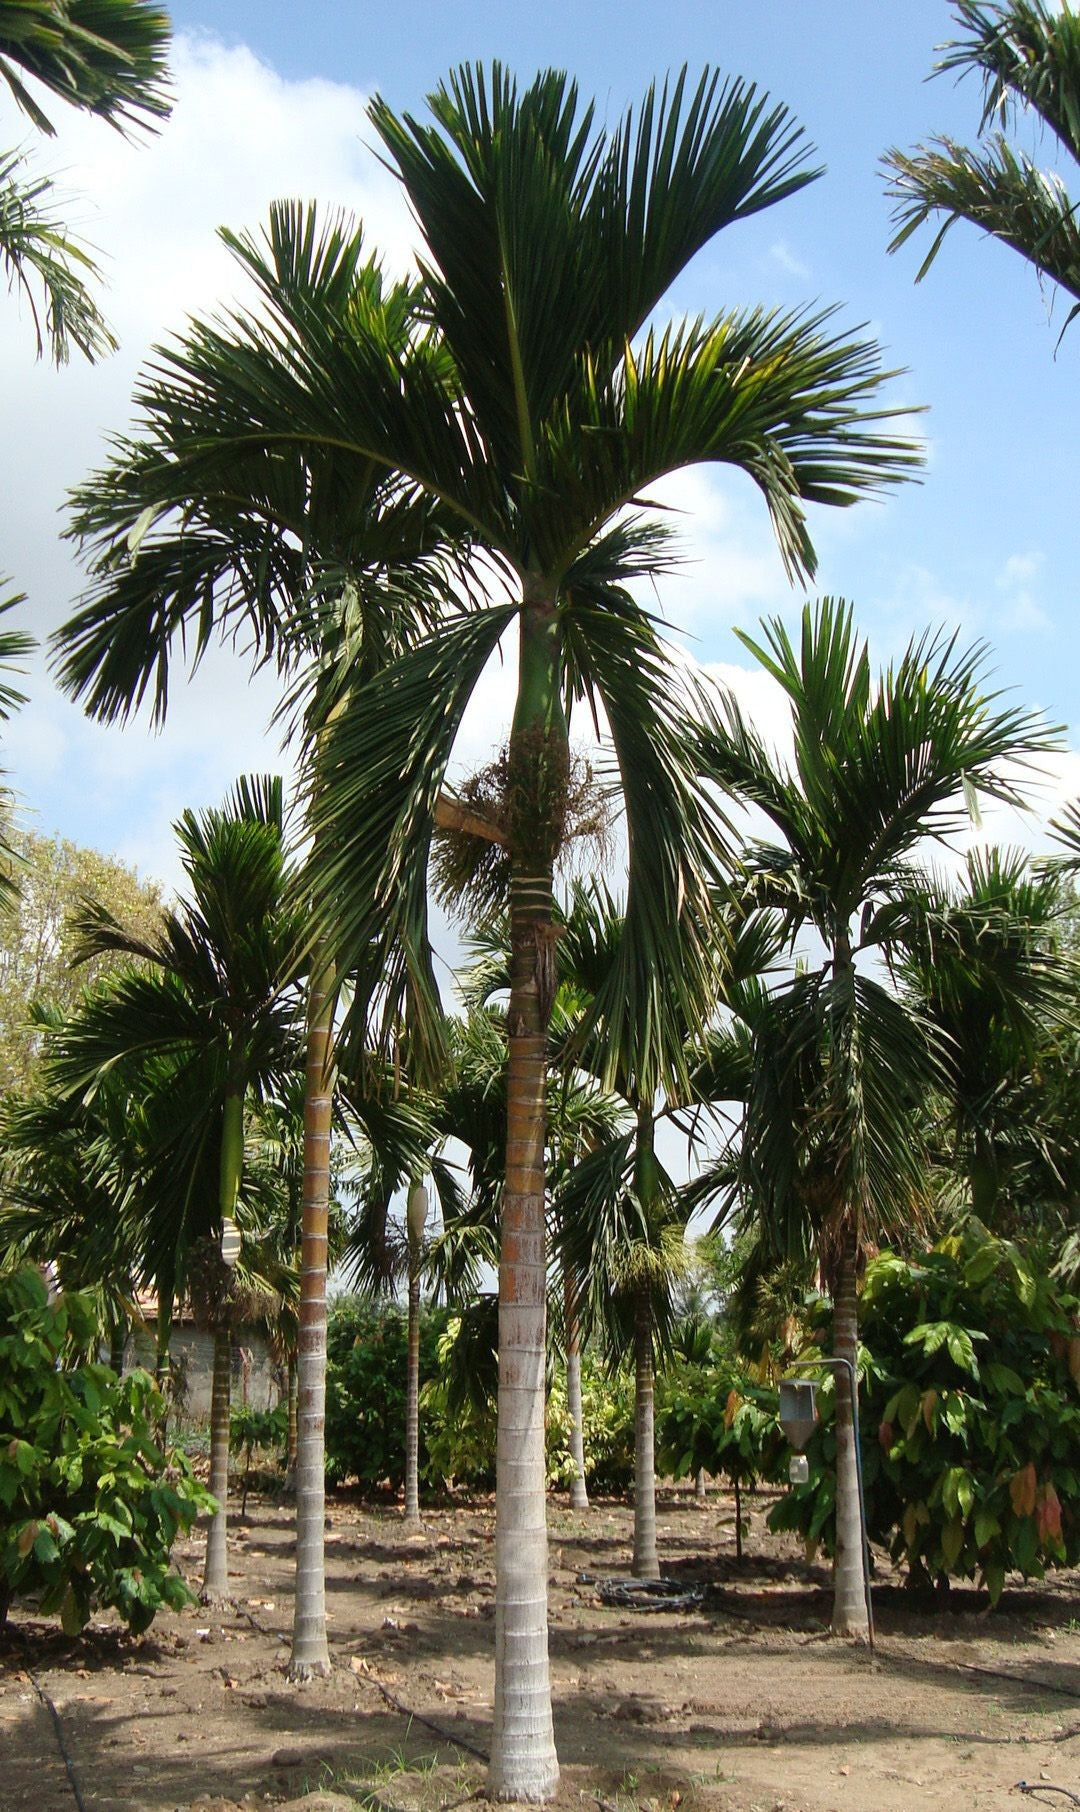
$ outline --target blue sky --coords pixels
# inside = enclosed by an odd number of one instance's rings
[[[499,56],[525,78],[541,63],[569,68],[609,120],[667,68],[708,63],[758,82],[800,119],[828,172],[800,196],[720,237],[687,271],[670,299],[673,310],[709,314],[745,304],[841,304],[840,322],[867,325],[903,373],[890,392],[897,406],[918,408],[929,461],[922,485],[845,513],[816,511],[812,525],[821,560],[816,589],[849,596],[880,660],[932,622],[991,643],[998,679],[1078,734],[1076,597],[1080,550],[1074,453],[1080,323],[1056,346],[1063,317],[1020,259],[959,226],[924,284],[915,288],[916,249],[886,256],[890,219],[878,162],[889,145],[908,146],[940,129],[970,139],[979,115],[976,86],[926,78],[952,17],[940,0],[885,7],[862,0],[764,0],[759,4],[549,4],[545,8],[473,3],[372,8],[331,0],[286,7],[277,0],[185,0],[175,6],[177,113],[153,146],[130,147],[92,123],[72,121],[42,159],[74,197],[70,215],[99,249],[110,280],[104,304],[123,341],[120,355],[95,370],[34,366],[28,322],[0,295],[0,387],[8,425],[0,453],[0,564],[31,595],[26,614],[43,634],[70,611],[80,579],[55,539],[64,490],[101,457],[103,433],[124,423],[133,379],[148,346],[229,289],[230,272],[212,237],[215,223],[256,227],[275,194],[314,196],[361,212],[392,264],[407,261],[411,229],[390,181],[370,153],[363,102],[377,88],[397,107],[422,111],[424,94],[455,61]],[[31,704],[6,736],[6,764],[33,820],[173,878],[169,824],[183,806],[217,799],[242,766],[274,764],[274,746],[263,735],[274,686],[249,687],[242,662],[223,655],[190,690],[178,684],[173,723],[153,741],[141,725],[110,734],[86,725],[35,670]],[[795,612],[802,600],[787,588],[758,496],[744,479],[697,473],[673,483],[665,495],[682,510],[687,570],[663,583],[662,606],[695,653],[771,709],[731,628],[752,626],[763,611]],[[462,760],[486,756],[505,688],[493,673]],[[1080,791],[1080,761],[1060,763],[1050,795]],[[26,137],[6,102],[0,101],[0,144]]]

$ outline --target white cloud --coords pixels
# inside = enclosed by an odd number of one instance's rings
[[[770,247],[769,254],[772,261],[787,274],[809,281],[812,273],[809,267],[793,253],[785,241],[779,240]]]

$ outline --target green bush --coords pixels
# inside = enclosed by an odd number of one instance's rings
[[[1009,1570],[1041,1578],[1046,1568],[1080,1561],[1080,1326],[1077,1300],[1057,1290],[1049,1277],[1028,1264],[1018,1248],[971,1221],[963,1233],[941,1242],[915,1263],[885,1252],[867,1267],[859,1311],[863,1343],[862,1446],[869,1532],[907,1566],[913,1583],[980,1576],[996,1603]],[[773,1511],[770,1523],[832,1546],[834,1442],[831,1386],[823,1387],[823,1422],[809,1444],[810,1482],[792,1491]]]
[[[366,1487],[386,1482],[396,1489],[404,1478],[407,1316],[399,1306],[340,1296],[329,1307],[325,1437],[327,1478],[334,1485],[353,1478]],[[438,1373],[438,1340],[449,1318],[449,1311],[427,1309],[421,1313],[420,1374],[421,1386]],[[422,1477],[430,1471],[426,1417],[420,1414],[420,1464]]]
[[[695,1474],[700,1470],[742,1486],[777,1477],[782,1462],[777,1415],[777,1392],[758,1383],[750,1371],[737,1361],[717,1355],[707,1364],[669,1366],[659,1381],[656,1426],[658,1468],[676,1479]]]
[[[183,1454],[160,1447],[154,1430],[164,1408],[154,1380],[139,1370],[119,1379],[106,1365],[85,1363],[64,1366],[71,1348],[86,1350],[96,1336],[96,1321],[88,1301],[72,1293],[51,1304],[39,1273],[29,1268],[0,1278],[0,1623],[13,1599],[33,1599],[43,1614],[59,1613],[65,1630],[76,1634],[97,1606],[112,1606],[135,1633],[147,1629],[162,1604],[179,1610],[192,1596],[169,1562],[173,1540],[215,1502],[195,1478]]]
[[[326,1432],[327,1476],[335,1484],[351,1478],[365,1485],[401,1485],[404,1472],[405,1375],[407,1322],[402,1308],[343,1296],[331,1305],[328,1332]],[[421,1316],[419,1476],[429,1486],[485,1490],[494,1487],[496,1445],[495,1395],[497,1379],[495,1303],[484,1297],[463,1315],[449,1310],[425,1310]],[[604,1489],[622,1489],[633,1476],[633,1383],[628,1374],[610,1375],[587,1356],[583,1362],[583,1402],[586,1469],[589,1482]],[[548,1396],[547,1431],[548,1483],[556,1487],[568,1485],[572,1470],[564,1380],[561,1370],[553,1377]]]

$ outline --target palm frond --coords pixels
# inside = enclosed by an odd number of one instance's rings
[[[116,349],[116,343],[88,287],[101,274],[89,250],[68,231],[55,204],[55,189],[50,177],[32,174],[24,152],[0,152],[0,266],[9,290],[20,294],[28,305],[39,358],[48,346],[56,365],[66,364],[74,345],[90,362]]]
[[[21,78],[26,75],[66,103],[89,112],[124,130],[136,125],[149,126],[170,112],[165,59],[170,37],[168,14],[150,0],[0,0],[0,76],[37,130],[52,135],[53,125]]]

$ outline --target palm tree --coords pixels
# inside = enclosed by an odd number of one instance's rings
[[[216,1151],[218,1179],[213,1240],[203,1243],[204,1297],[214,1303],[215,1345],[211,1425],[211,1489],[220,1507],[209,1523],[203,1591],[208,1600],[228,1597],[227,1518],[231,1292],[217,1252],[223,1232],[235,1223],[243,1173],[245,1103],[285,1078],[298,1053],[295,990],[301,936],[297,914],[284,905],[283,796],[280,780],[241,781],[228,808],[183,815],[176,827],[192,898],[164,916],[159,934],[144,939],[129,932],[103,907],[88,906],[78,924],[86,955],[109,952],[140,959],[149,971],[123,974],[108,991],[92,997],[68,1027],[53,1072],[69,1089],[92,1096],[113,1067],[136,1056],[167,1058],[197,1076],[205,1090],[200,1112],[192,1116],[187,1136],[195,1152]],[[189,1164],[183,1172],[189,1191],[196,1171]]]
[[[886,159],[898,230],[889,248],[893,252],[932,217],[944,217],[915,279],[926,275],[951,225],[964,218],[1022,254],[1043,275],[1074,299],[1064,326],[1080,311],[1080,236],[1075,203],[1057,172],[1039,167],[1027,153],[1012,146],[1004,133],[1012,114],[1029,109],[1051,133],[1072,164],[1080,163],[1080,16],[1068,2],[1048,5],[1047,0],[1008,0],[1001,5],[959,0],[953,14],[969,35],[946,44],[938,70],[977,75],[983,81],[982,146],[975,150],[943,136],[909,154],[893,150]]]
[[[56,129],[34,94],[38,87],[126,132],[137,126],[147,128],[168,114],[165,57],[170,35],[167,14],[150,0],[0,0],[0,78],[36,130],[50,137]],[[72,343],[90,360],[116,346],[86,284],[100,275],[91,255],[67,230],[52,204],[52,180],[27,172],[27,157],[20,151],[0,150],[0,267],[29,302],[40,357],[47,338],[57,365],[67,360]],[[35,291],[40,291],[44,307],[43,319]]]
[[[137,396],[142,415],[136,433],[76,494],[72,533],[89,549],[93,576],[89,597],[60,635],[63,683],[105,722],[125,718],[149,696],[155,718],[166,713],[172,644],[197,620],[196,665],[215,629],[224,637],[244,626],[258,660],[272,660],[296,681],[294,709],[306,702],[305,736],[317,742],[347,687],[374,670],[438,609],[442,537],[437,511],[388,470],[343,448],[249,447],[205,487],[162,502],[158,469],[182,455],[185,435],[207,432],[235,407],[235,368],[256,352],[268,357],[293,323],[315,320],[344,341],[360,326],[395,346],[423,333],[415,284],[387,284],[376,261],[364,255],[362,233],[341,214],[321,222],[316,208],[276,203],[264,238],[222,236],[260,293],[265,308],[256,321],[232,321],[226,338],[195,324],[187,348],[212,346],[200,395],[201,424],[175,413],[159,368],[151,367]],[[336,996],[333,935],[316,940],[309,961],[306,1038],[305,1147],[296,1452],[297,1571],[291,1673],[296,1680],[329,1672],[324,1585],[324,1427],[329,1170],[335,1078],[333,1027]],[[157,355],[167,373],[173,354],[163,348]],[[317,835],[309,860],[319,863]]]
[[[728,696],[701,741],[707,777],[767,816],[779,841],[750,844],[744,858],[748,884],[762,902],[782,913],[792,941],[804,928],[815,932],[825,950],[772,995],[757,1021],[740,1159],[741,1188],[777,1258],[805,1248],[811,1233],[834,1301],[834,1354],[857,1365],[857,1277],[861,1249],[880,1231],[916,1215],[926,1190],[918,1106],[945,1073],[941,1041],[927,1017],[889,991],[869,967],[876,953],[897,953],[911,935],[919,843],[929,837],[943,842],[963,829],[968,802],[981,794],[1019,805],[1023,794],[1001,765],[1055,745],[1036,713],[1006,707],[980,687],[981,650],[959,653],[951,640],[925,635],[874,682],[866,646],[857,642],[849,606],[827,598],[804,610],[797,648],[778,619],[766,624],[765,645],[740,637],[787,695],[794,734],[794,762],[780,761]],[[834,1632],[866,1636],[867,1617],[849,1376],[837,1374],[837,1516]]]
[[[1053,1081],[1060,1039],[1072,1031],[1078,982],[1077,955],[1066,947],[1068,917],[1076,905],[1071,888],[1057,866],[1035,867],[1023,852],[990,848],[969,853],[959,887],[936,882],[912,904],[911,925],[895,965],[900,981],[946,1039],[946,1072],[935,1133],[943,1159],[963,1189],[963,1206],[996,1232],[1017,1215],[1029,1224],[1036,1203],[1065,1202],[1074,1165],[1070,1113],[1068,1129],[1055,1125]]]
[[[874,343],[836,333],[827,314],[732,313],[718,320],[645,329],[677,275],[720,228],[783,199],[812,179],[797,126],[752,89],[707,73],[691,91],[683,74],[608,135],[564,76],[546,72],[522,92],[499,66],[461,69],[433,96],[430,126],[374,103],[371,114],[426,239],[424,274],[435,337],[399,347],[364,329],[345,344],[298,307],[286,337],[236,371],[235,405],[154,474],[162,502],[205,491],[253,446],[331,445],[405,474],[496,561],[514,588],[452,617],[430,638],[353,692],[318,754],[314,822],[324,850],[317,883],[340,974],[355,968],[379,981],[357,992],[357,1013],[412,997],[412,1040],[437,1030],[438,1004],[425,952],[425,870],[434,811],[461,714],[482,669],[510,628],[519,631],[518,681],[510,744],[513,979],[509,1014],[510,1080],[500,1296],[500,1511],[496,1548],[496,1708],[491,1782],[498,1796],[545,1799],[557,1783],[546,1644],[546,1536],[543,1511],[544,1193],[544,1032],[556,981],[551,869],[561,838],[567,762],[567,704],[584,701],[608,719],[624,784],[634,863],[623,952],[606,1004],[611,1016],[654,1026],[660,1051],[667,1007],[697,996],[711,957],[699,928],[714,853],[711,814],[692,773],[684,672],[674,673],[648,616],[625,592],[626,581],[657,566],[659,533],[634,506],[651,481],[692,462],[728,462],[749,473],[762,489],[788,570],[804,575],[815,563],[803,505],[848,503],[909,473],[916,452],[888,430],[877,396],[883,379]],[[170,357],[168,391],[177,421],[202,421],[203,382],[227,336],[200,335],[198,345]]]

